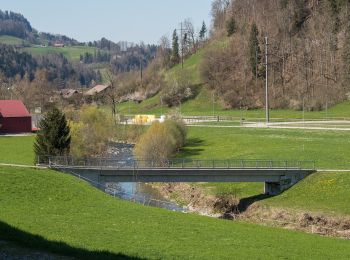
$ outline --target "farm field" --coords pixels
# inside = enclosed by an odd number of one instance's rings
[[[31,47],[22,49],[32,54],[33,55],[40,55],[54,53],[60,53],[64,55],[68,60],[75,61],[79,61],[80,57],[80,55],[82,55],[87,52],[93,54],[97,49],[93,47],[83,46],[75,46],[55,47],[45,47],[35,46]]]
[[[0,42],[1,44],[14,45],[22,45],[23,41],[24,43],[25,41],[19,38],[11,36],[3,35],[1,35],[0,38]]]
[[[172,212],[162,209],[147,207],[113,198],[83,182],[69,175],[62,174],[47,170],[41,170],[0,167],[0,208],[0,232],[2,238],[30,247],[46,250],[63,255],[86,257],[97,259],[106,259],[120,257],[130,258],[135,257],[157,259],[191,258],[196,259],[232,259],[232,255],[238,258],[245,258],[248,254],[250,259],[267,259],[283,257],[287,255],[292,258],[303,258],[306,254],[309,259],[325,259],[329,258],[346,259],[350,257],[350,245],[348,241],[323,237],[275,228],[271,228],[240,222],[225,221],[196,215]]]

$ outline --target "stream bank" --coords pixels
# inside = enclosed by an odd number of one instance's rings
[[[158,189],[161,194],[166,198],[182,205],[186,205],[189,212],[197,213],[197,214],[220,218],[224,219],[237,220],[274,227],[278,227],[326,236],[350,239],[350,216],[335,216],[306,211],[271,207],[265,205],[253,199],[248,203],[241,199],[225,195],[220,196],[208,195],[204,188],[192,184],[184,183],[167,183],[163,184],[152,184],[153,188]],[[262,199],[262,197],[267,198],[265,195],[260,195],[256,198]]]

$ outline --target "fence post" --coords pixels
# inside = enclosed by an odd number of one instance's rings
[[[184,168],[184,159],[182,159],[182,168]]]

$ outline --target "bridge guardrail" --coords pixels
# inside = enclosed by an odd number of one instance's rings
[[[119,160],[115,158],[107,157],[85,158],[77,158],[69,156],[40,156],[38,159],[39,164],[47,165],[50,167],[90,167],[128,169],[132,168],[137,169],[146,168],[150,169],[161,168],[194,168],[194,169],[198,168],[207,169],[212,168],[216,169],[220,168],[227,169],[235,168],[240,169],[245,169],[249,168],[258,169],[284,169],[315,170],[315,161],[300,161],[296,160],[292,161],[284,160],[250,160],[238,159],[216,160],[185,159],[155,160],[136,160],[132,159],[128,160]]]

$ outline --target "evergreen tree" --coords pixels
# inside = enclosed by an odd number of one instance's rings
[[[234,18],[235,17],[231,17],[229,21],[227,22],[226,26],[227,32],[227,36],[229,37],[233,35],[237,30],[237,27],[236,22]]]
[[[203,21],[201,29],[199,33],[199,37],[202,42],[204,39],[205,39],[207,31],[207,28],[205,22]]]
[[[172,49],[171,62],[174,64],[178,64],[180,60],[179,47],[179,41],[176,29],[175,29],[173,33],[172,42]]]
[[[261,62],[261,49],[260,49],[258,37],[259,33],[258,29],[255,23],[252,24],[249,40],[249,61],[251,66],[251,70],[253,74],[254,75],[259,76],[259,66]]]
[[[39,156],[53,156],[69,154],[71,138],[70,133],[70,129],[64,114],[56,108],[54,108],[48,112],[44,118],[40,121],[39,126],[40,130],[36,138],[34,145],[34,149],[36,156],[37,161]],[[40,162],[45,162],[45,158],[40,158]]]

